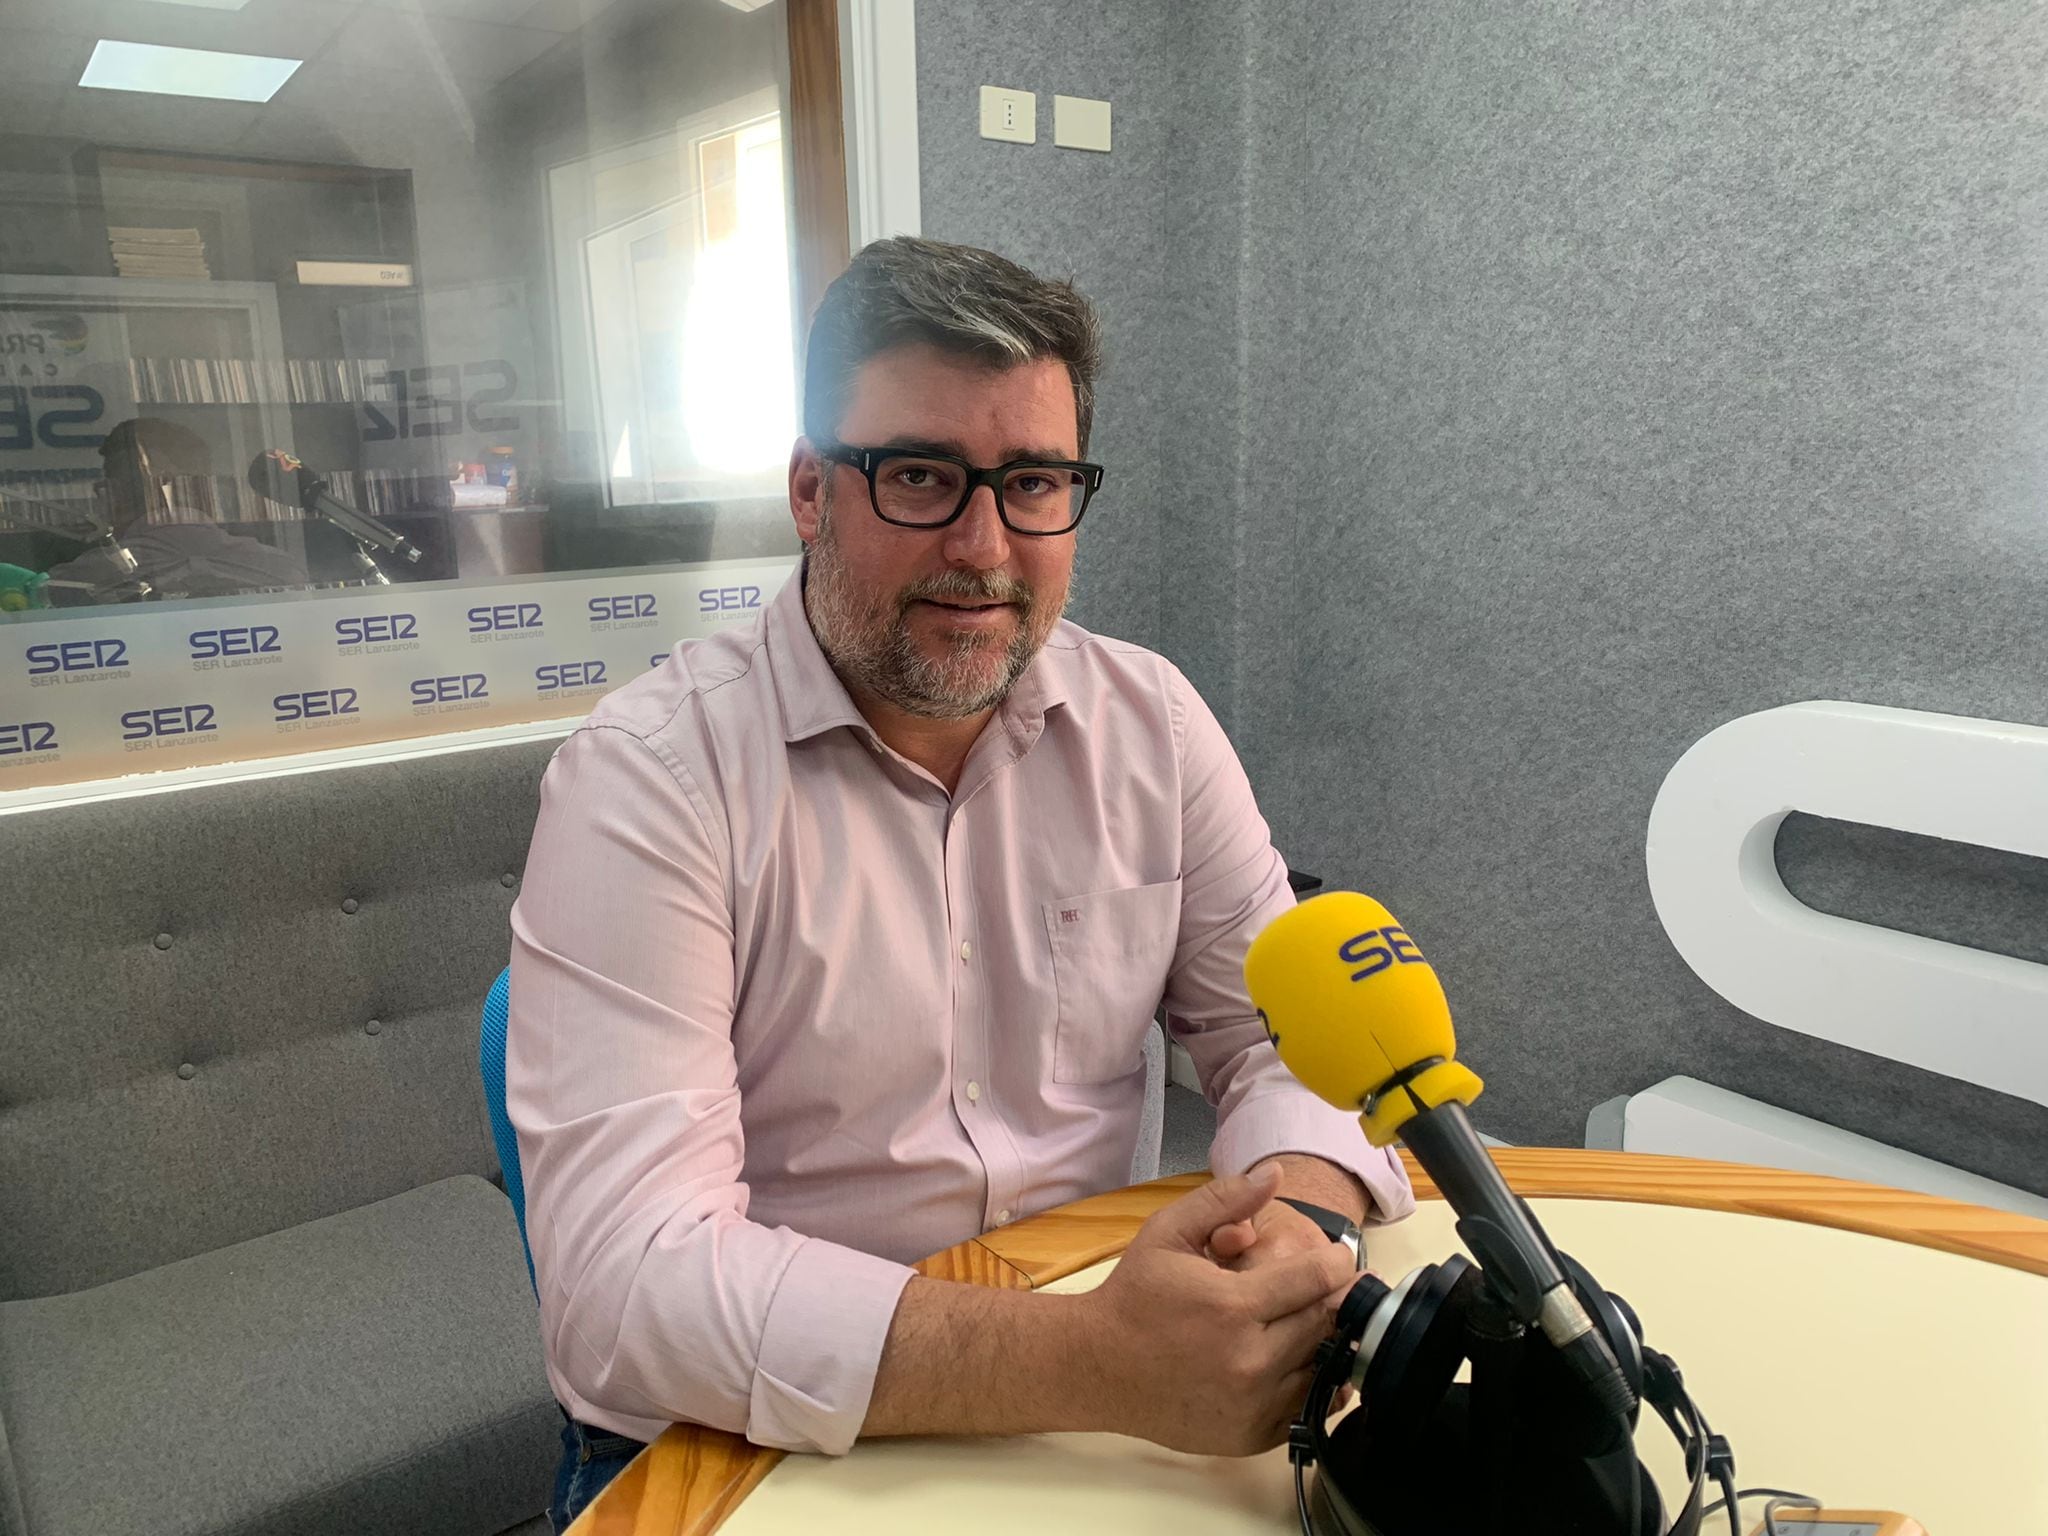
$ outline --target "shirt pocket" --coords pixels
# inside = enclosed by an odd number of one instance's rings
[[[1052,954],[1057,996],[1053,1081],[1070,1086],[1118,1081],[1141,1067],[1144,1031],[1151,1026],[1163,994],[1177,941],[1182,883],[1177,880],[1070,897],[1044,903],[1043,912]]]

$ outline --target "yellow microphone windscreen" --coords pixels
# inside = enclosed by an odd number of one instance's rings
[[[1449,1059],[1455,1055],[1455,1038],[1447,1002],[1437,975],[1396,920],[1379,902],[1356,892],[1333,892],[1312,898],[1278,916],[1251,944],[1244,967],[1248,989],[1284,1064],[1305,1085],[1328,1102],[1355,1112],[1397,1073],[1432,1057]]]

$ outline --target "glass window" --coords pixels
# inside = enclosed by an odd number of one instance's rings
[[[244,0],[240,6],[74,6],[38,0],[9,11],[10,67],[0,77],[0,790],[570,714],[658,661],[675,640],[755,613],[795,564],[783,482],[796,422],[800,249],[844,247],[844,187],[808,208],[807,124],[839,121],[835,80],[791,93],[790,28],[830,25],[831,7],[682,0]]]

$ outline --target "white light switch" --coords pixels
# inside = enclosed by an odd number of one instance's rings
[[[1107,152],[1111,150],[1111,105],[1109,101],[1056,95],[1054,99],[1055,146]]]
[[[985,85],[980,88],[980,131],[983,138],[1028,144],[1036,141],[1035,93]]]

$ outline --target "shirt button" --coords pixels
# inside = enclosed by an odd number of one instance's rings
[[[972,951],[971,943],[967,941],[963,941],[960,947],[960,956],[963,962],[970,960]]]
[[[970,1102],[978,1103],[981,1093],[980,1087],[977,1081],[970,1080],[966,1086],[966,1093]]]

